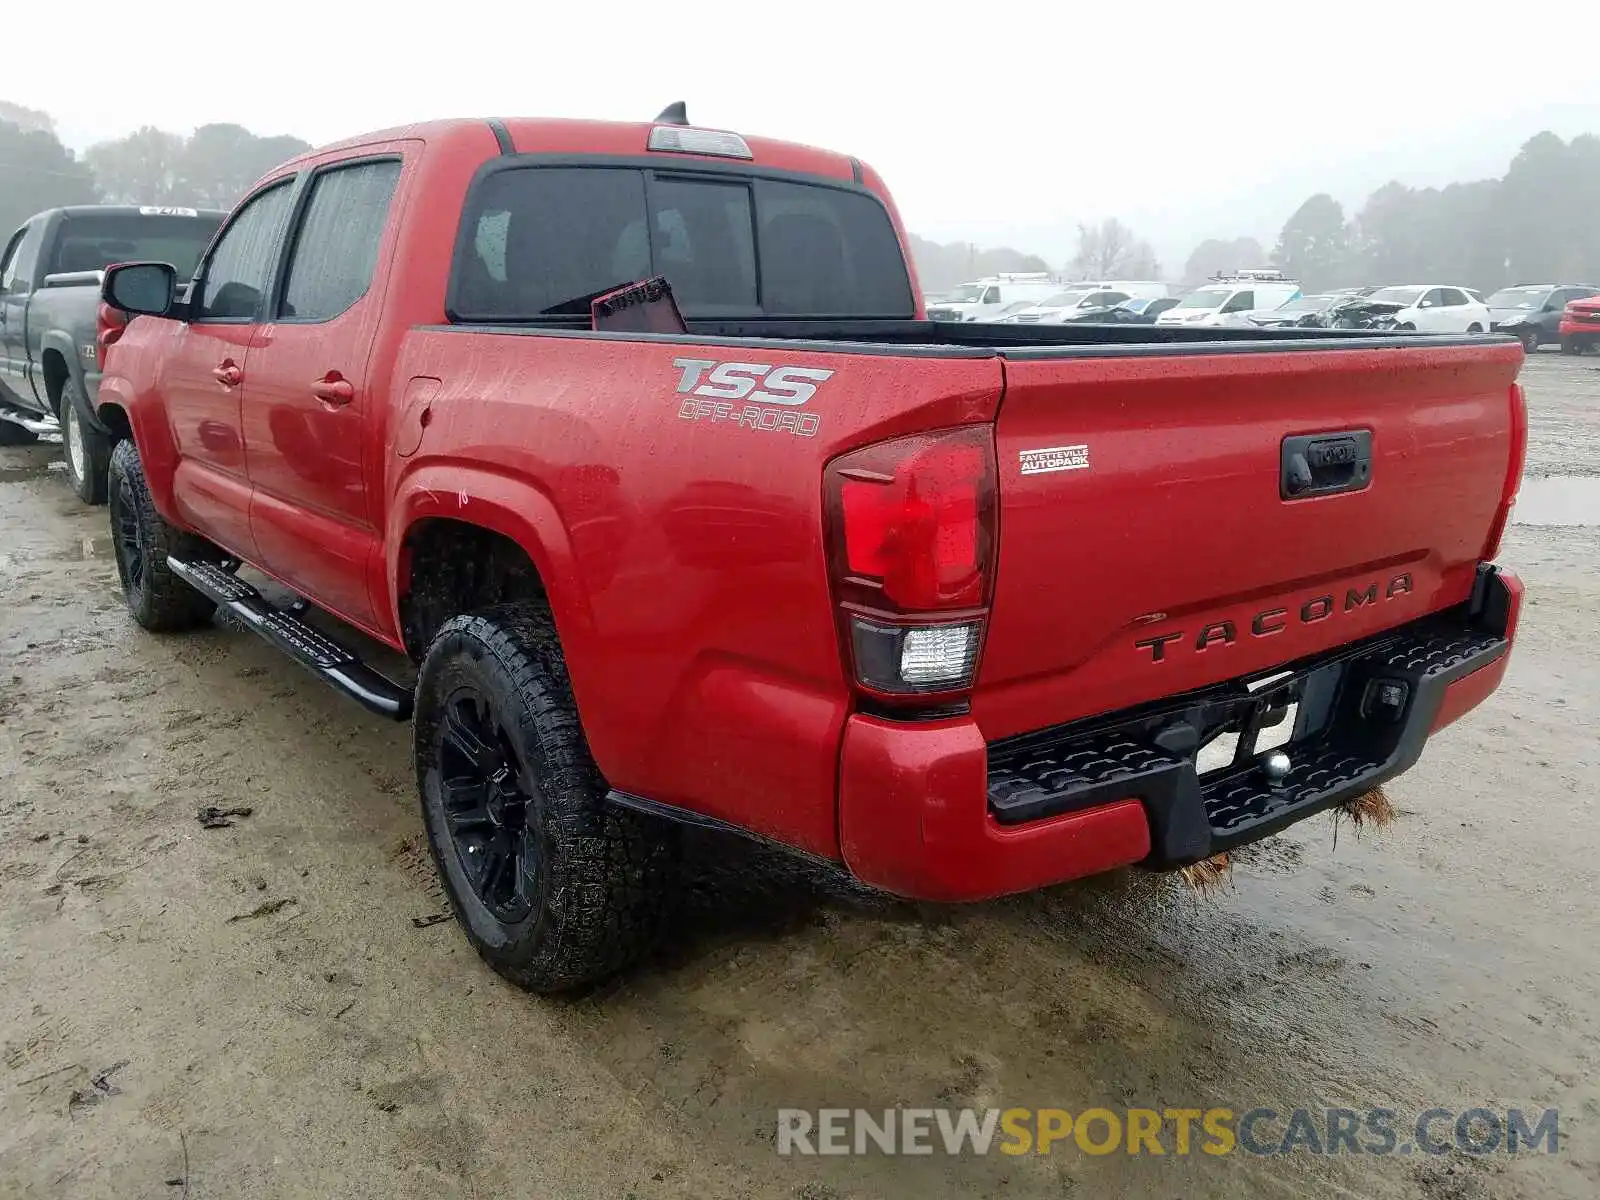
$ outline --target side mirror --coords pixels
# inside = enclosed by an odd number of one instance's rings
[[[176,298],[177,272],[171,264],[149,262],[112,265],[106,269],[102,285],[102,299],[111,306],[131,315],[165,316],[172,310]]]

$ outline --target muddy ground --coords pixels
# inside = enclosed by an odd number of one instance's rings
[[[408,765],[408,730],[365,715],[248,634],[221,629],[167,639],[137,632],[124,612],[106,550],[104,510],[82,509],[52,466],[57,447],[0,450],[0,1197],[637,1197],[1115,1196],[1584,1197],[1600,1195],[1600,925],[1595,906],[1600,706],[1600,512],[1562,509],[1589,524],[1517,525],[1503,551],[1530,585],[1521,638],[1506,684],[1487,706],[1444,734],[1391,792],[1404,814],[1395,828],[1359,839],[1319,818],[1261,847],[1218,898],[1198,899],[1170,880],[1130,873],[1001,903],[945,909],[885,901],[740,842],[696,845],[690,909],[658,957],[624,979],[577,1001],[530,999],[482,968],[451,922],[413,926],[444,908],[423,846]],[[772,1147],[777,1107],[964,1104],[1012,1106],[1276,1106],[1559,1108],[1563,1144],[1557,1156],[1094,1158],[1067,1146],[1046,1157],[779,1159]],[[1600,369],[1546,353],[1525,370],[1534,414],[1531,471],[1591,475],[1600,452]],[[201,830],[194,815],[202,805],[251,807],[228,828]]]

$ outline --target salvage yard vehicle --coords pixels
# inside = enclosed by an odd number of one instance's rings
[[[1564,309],[1558,328],[1561,352],[1569,354],[1581,354],[1600,345],[1600,296],[1569,301]]]
[[[1526,426],[1513,339],[1337,335],[1329,331],[943,323],[924,320],[901,222],[878,174],[844,154],[689,126],[668,113],[653,123],[459,120],[410,126],[318,149],[271,172],[240,202],[181,297],[170,265],[126,264],[107,271],[103,296],[133,318],[110,352],[97,413],[116,432],[110,511],[116,562],[133,619],[152,632],[193,628],[220,609],[374,712],[412,721],[416,778],[429,846],[466,936],[497,972],[540,992],[580,986],[636,959],[663,918],[682,824],[748,834],[831,863],[886,891],[936,901],[983,900],[1133,864],[1162,869],[1199,862],[1355,798],[1416,762],[1428,737],[1485,699],[1505,673],[1523,589],[1493,562],[1520,477]],[[625,332],[602,323],[617,289],[682,307],[676,330]],[[419,664],[414,683],[382,674],[321,618],[336,618]],[[238,571],[259,569],[321,612],[274,604]]]
[[[1600,295],[1600,288],[1586,285],[1520,285],[1496,291],[1485,301],[1490,313],[1490,329],[1517,337],[1522,342],[1526,353],[1535,353],[1541,345],[1558,343],[1560,322],[1568,302]]]
[[[1362,305],[1367,313],[1388,315],[1397,330],[1440,333],[1481,333],[1489,330],[1491,321],[1488,306],[1467,289],[1450,286],[1402,285],[1379,288],[1363,299]]]
[[[1035,303],[1063,287],[1044,272],[1004,273],[953,288],[938,304],[926,308],[928,319],[940,321],[988,322],[993,320],[1022,302]]]
[[[1181,298],[1178,303],[1157,317],[1158,326],[1222,327],[1250,325],[1249,315],[1275,309],[1301,295],[1300,285],[1276,272],[1262,271],[1246,271],[1230,277],[1221,277]]]
[[[102,270],[113,261],[156,258],[171,262],[185,279],[226,214],[168,207],[78,206],[39,212],[14,233],[0,254],[0,445],[35,441],[40,427],[59,422],[68,477],[76,493],[88,504],[104,503],[111,441],[92,414],[100,373],[96,335]]]

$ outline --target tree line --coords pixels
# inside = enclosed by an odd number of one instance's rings
[[[1600,282],[1600,137],[1584,134],[1567,141],[1544,131],[1525,142],[1502,177],[1418,190],[1393,181],[1375,190],[1352,216],[1327,192],[1311,196],[1288,218],[1270,255],[1255,238],[1208,239],[1195,248],[1182,270],[1183,283],[1198,284],[1216,272],[1271,263],[1300,281],[1307,291],[1385,282],[1451,282],[1486,290],[1518,282]],[[229,209],[256,178],[311,146],[293,136],[259,136],[236,124],[207,124],[184,136],[147,126],[120,138],[95,144],[80,157],[60,142],[48,113],[0,101],[0,238],[39,210],[69,204],[118,203]],[[980,248],[968,243],[942,244],[911,234],[911,250],[923,287],[934,292],[971,279],[1004,272],[1053,272],[1065,278],[1160,278],[1161,268],[1148,242],[1116,217],[1078,226],[1076,254],[1062,265],[1010,247]]]
[[[103,203],[162,205],[230,209],[250,184],[274,166],[311,148],[308,142],[289,136],[261,137],[240,126],[226,123],[202,125],[187,137],[147,126],[125,136],[91,146],[81,158],[63,145],[48,114],[0,101],[0,239],[38,211],[64,205]]]
[[[944,291],[958,284],[991,275],[1015,272],[1049,272],[1066,279],[1160,279],[1160,266],[1149,243],[1116,218],[1109,218],[1094,224],[1079,224],[1077,252],[1068,263],[1052,265],[1042,257],[1005,247],[983,249],[969,243],[940,244],[913,234],[909,235],[911,252],[921,286],[928,292]]]
[[[1270,253],[1256,238],[1206,239],[1188,257],[1180,279],[1192,287],[1220,272],[1272,265],[1299,281],[1307,292],[1385,283],[1448,282],[1488,291],[1518,283],[1600,283],[1600,137],[1584,134],[1567,141],[1544,131],[1525,142],[1502,177],[1417,189],[1393,180],[1374,191],[1352,216],[1330,193],[1313,194],[1289,217]],[[1053,270],[1064,278],[1158,278],[1159,267],[1147,243],[1116,218],[1078,227],[1078,252],[1067,264],[1052,267],[1042,258],[1007,248],[981,250],[962,244],[943,247],[913,236],[913,250],[924,287],[931,291],[1000,271]]]
[[[1551,132],[1541,132],[1522,145],[1503,177],[1418,190],[1393,181],[1372,192],[1360,210],[1348,218],[1339,202],[1325,193],[1309,197],[1286,222],[1273,253],[1273,262],[1302,281],[1307,291],[1375,283],[1450,282],[1489,291],[1515,283],[1600,283],[1600,138],[1585,134],[1566,142]]]

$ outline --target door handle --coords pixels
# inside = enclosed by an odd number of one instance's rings
[[[354,399],[354,388],[350,382],[337,376],[332,376],[314,381],[311,386],[312,393],[320,400],[328,404],[337,405],[349,404]]]
[[[243,378],[241,369],[231,361],[226,361],[212,370],[213,377],[225,387],[234,387],[241,383]]]

